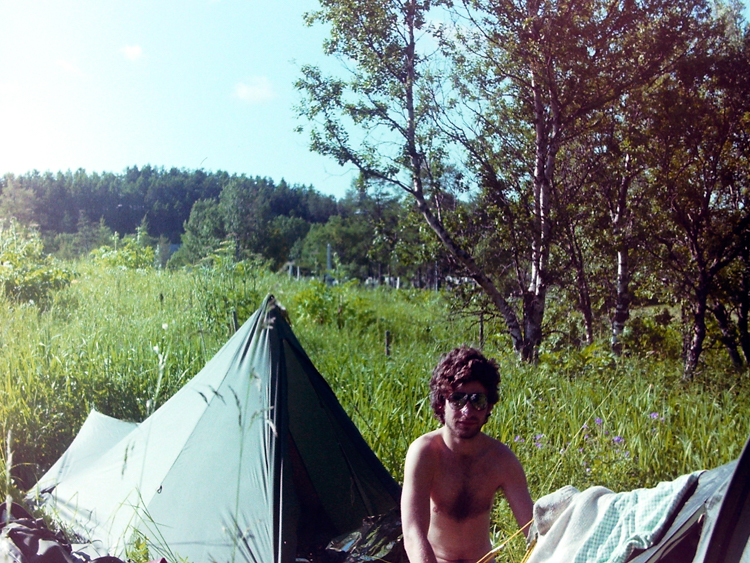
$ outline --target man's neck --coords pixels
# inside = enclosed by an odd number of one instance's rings
[[[440,428],[442,438],[445,445],[450,451],[458,455],[475,455],[482,447],[482,443],[485,435],[482,431],[470,438],[464,438],[454,435],[445,425]]]

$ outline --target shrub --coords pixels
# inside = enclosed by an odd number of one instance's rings
[[[113,242],[113,247],[105,246],[93,250],[90,255],[96,264],[112,267],[120,267],[130,269],[142,269],[154,267],[155,253],[153,248],[147,245],[142,244],[142,232],[138,228],[136,236],[126,236],[120,239],[118,233],[114,233],[112,238]]]
[[[52,292],[69,284],[73,277],[73,272],[60,266],[52,257],[43,253],[43,245],[40,235],[36,230],[24,227],[12,218],[8,223],[0,219],[0,286],[7,297],[17,302],[32,302],[43,308],[49,303]]]

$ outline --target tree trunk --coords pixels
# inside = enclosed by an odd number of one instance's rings
[[[578,295],[578,308],[583,316],[584,324],[584,341],[586,345],[593,343],[594,337],[594,324],[589,285],[584,265],[584,261],[582,252],[576,238],[574,227],[570,224],[568,236],[570,256],[576,272],[576,280]]]
[[[631,295],[629,289],[629,284],[631,276],[629,261],[629,247],[624,234],[630,215],[628,203],[629,189],[635,175],[631,169],[631,159],[629,153],[625,158],[624,165],[625,173],[621,178],[615,212],[612,218],[613,233],[618,241],[617,256],[617,271],[615,309],[611,324],[611,348],[619,356],[622,352],[622,346],[621,337],[630,314]]]
[[[615,311],[612,319],[611,328],[611,342],[612,350],[619,356],[622,352],[622,347],[621,336],[623,332],[630,315],[630,308],[631,296],[629,291],[630,271],[629,273],[628,250],[626,246],[618,250],[617,255],[617,275],[616,292]]]
[[[683,381],[689,381],[693,378],[702,351],[706,333],[705,319],[707,308],[707,291],[702,288],[696,289],[695,301],[693,305],[692,318],[692,324],[683,375]]]
[[[722,335],[721,340],[727,350],[731,361],[735,369],[741,370],[743,366],[743,362],[738,349],[737,340],[737,333],[727,312],[723,304],[717,300],[715,300],[711,310],[717,322]]]
[[[546,295],[542,296],[529,292],[524,294],[524,308],[523,312],[524,330],[524,341],[520,353],[523,361],[535,363],[538,358],[538,348],[542,340],[542,327],[546,297]]]
[[[467,272],[485,292],[501,314],[504,320],[513,344],[514,350],[519,353],[523,360],[530,361],[534,355],[529,353],[529,349],[535,347],[538,343],[531,343],[522,331],[515,312],[486,274],[478,267],[472,256],[456,243],[439,220],[432,212],[419,188],[415,188],[412,194],[416,200],[417,206],[428,224],[448,251],[463,265]],[[541,327],[538,332],[541,336]]]
[[[742,253],[743,269],[742,282],[740,286],[738,310],[737,311],[737,327],[739,334],[739,342],[745,358],[745,362],[750,365],[750,335],[748,332],[748,324],[750,313],[750,249],[745,248]]]

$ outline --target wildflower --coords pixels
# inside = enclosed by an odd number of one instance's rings
[[[620,436],[616,436],[613,438],[613,442],[617,444],[624,442],[624,439]]]
[[[523,439],[520,435],[516,435],[514,439],[514,442],[521,442],[521,443],[525,442],[524,437]]]
[[[543,444],[539,442],[535,442],[535,446],[540,449],[544,447],[544,444]]]
[[[168,323],[164,323],[163,322],[162,327],[163,330],[167,330],[168,328]]]
[[[655,419],[654,420],[659,418],[659,416],[658,412],[653,412],[649,415],[651,419]]]
[[[537,441],[544,437],[544,434],[539,434],[535,436],[535,440],[537,440]]]
[[[597,425],[601,425],[603,422],[603,420],[602,419],[597,417],[595,420],[595,422]]]

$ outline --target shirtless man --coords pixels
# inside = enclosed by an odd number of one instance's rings
[[[532,518],[533,505],[522,466],[509,447],[481,432],[499,398],[498,389],[500,377],[495,362],[486,358],[477,349],[462,347],[453,350],[442,358],[433,373],[430,383],[430,398],[434,414],[444,426],[415,439],[406,455],[401,503],[401,513],[405,547],[410,563],[474,563],[490,551],[490,517],[495,494],[502,491],[519,526],[525,526]]]

